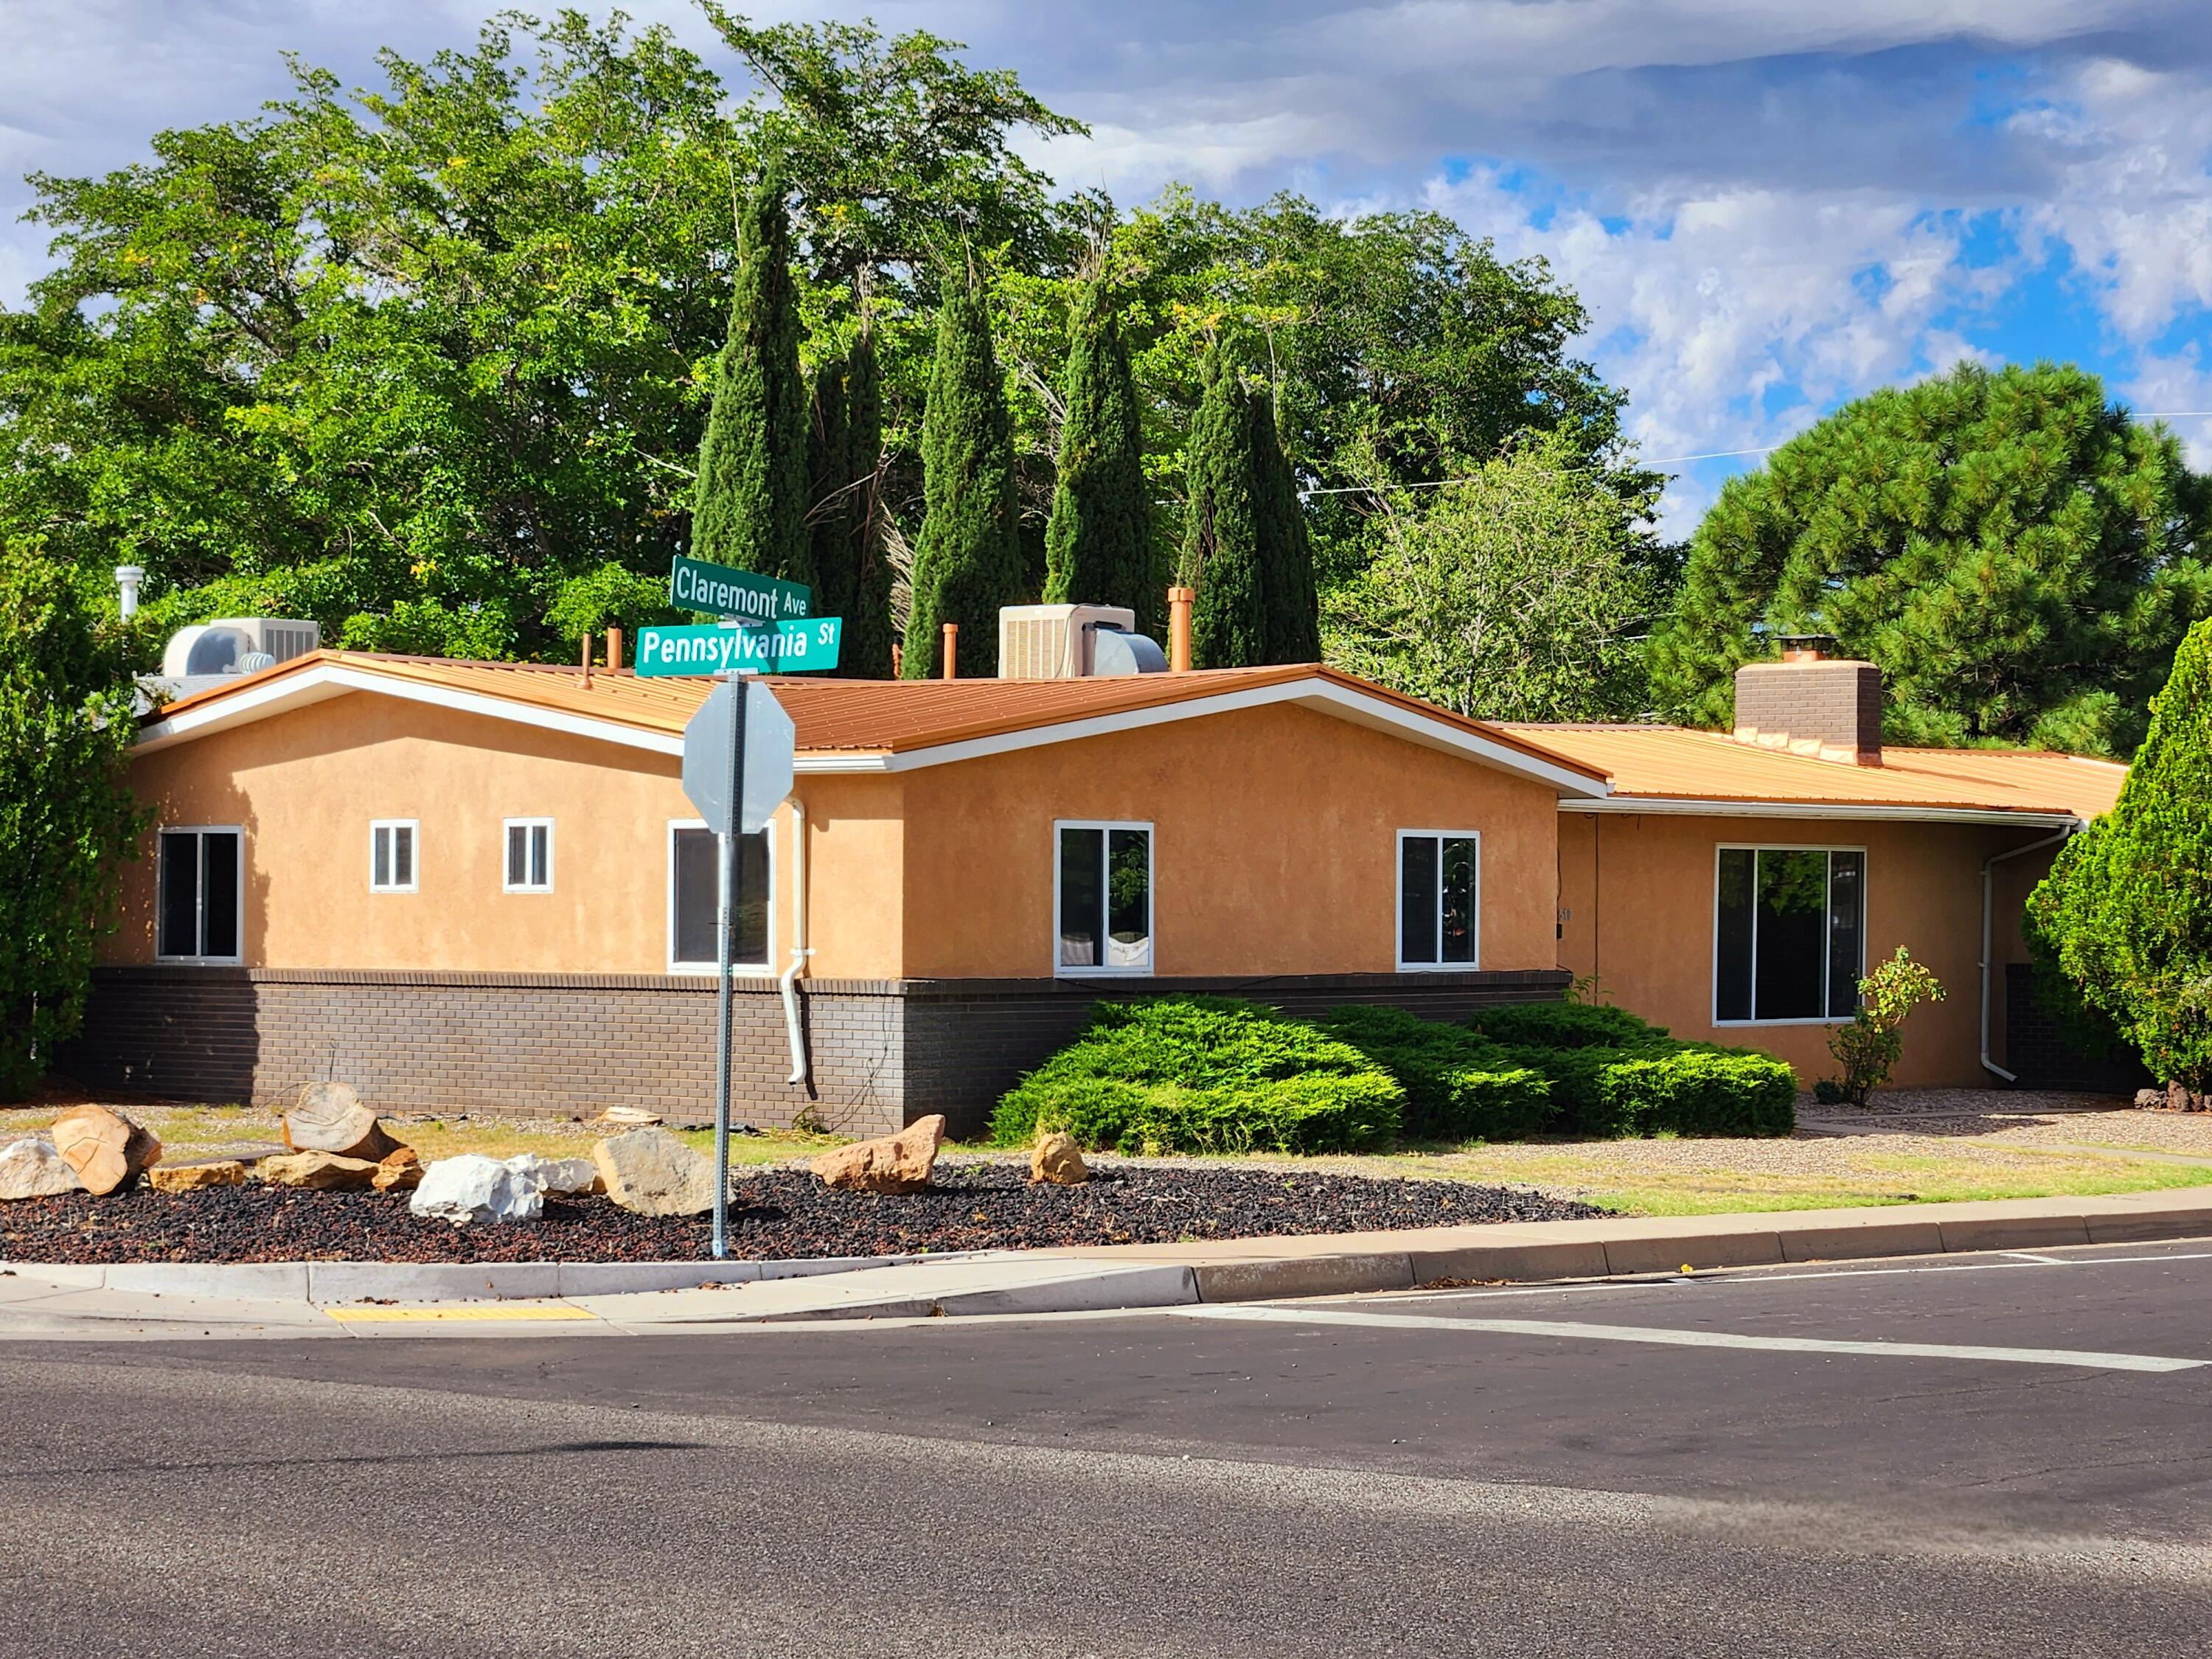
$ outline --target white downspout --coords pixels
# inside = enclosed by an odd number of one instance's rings
[[[803,800],[795,795],[791,799],[793,828],[792,885],[793,898],[793,938],[789,963],[779,980],[793,1068],[787,1082],[795,1085],[807,1082],[811,1066],[804,1039],[795,981],[812,951],[807,941],[807,896],[805,858],[806,818]]]
[[[1982,933],[1980,964],[1979,1058],[1982,1067],[2008,1083],[2017,1082],[2016,1074],[1996,1064],[1990,1057],[1990,1043],[1993,941],[1993,866],[2066,842],[2081,827],[2078,823],[2051,836],[2006,852],[1991,855],[1982,863]]]

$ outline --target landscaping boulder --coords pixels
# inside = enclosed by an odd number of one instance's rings
[[[51,1131],[56,1148],[86,1189],[99,1196],[111,1194],[159,1162],[162,1150],[158,1138],[123,1115],[100,1105],[85,1104],[65,1110],[56,1120]]]
[[[1090,1172],[1073,1136],[1055,1131],[1040,1138],[1030,1156],[1030,1177],[1032,1182],[1061,1185],[1084,1184],[1090,1177]]]
[[[480,1155],[470,1154],[433,1161],[425,1170],[410,1200],[410,1210],[416,1216],[447,1220],[456,1224],[535,1220],[542,1214],[544,1188],[533,1170],[515,1167],[526,1159],[498,1160]]]
[[[316,1152],[307,1152],[263,1158],[256,1166],[256,1173],[266,1183],[312,1190],[368,1190],[380,1164],[374,1161]]]
[[[2164,1089],[2145,1088],[2137,1091],[2133,1102],[2135,1108],[2140,1109],[2166,1109],[2167,1103],[2167,1094]]]
[[[935,1158],[945,1138],[946,1119],[943,1115],[930,1115],[892,1135],[854,1143],[824,1152],[811,1162],[813,1172],[832,1188],[886,1194],[911,1193],[928,1186]]]
[[[246,1173],[246,1164],[240,1159],[213,1159],[201,1162],[160,1165],[147,1172],[148,1182],[155,1190],[173,1193],[189,1192],[215,1188],[244,1185]]]
[[[304,1085],[294,1104],[283,1114],[283,1135],[288,1147],[296,1152],[323,1152],[378,1163],[400,1144],[383,1129],[372,1109],[362,1103],[355,1089],[342,1082],[315,1082]]]
[[[380,1160],[371,1184],[378,1191],[411,1191],[418,1187],[422,1178],[422,1167],[419,1156],[412,1147],[400,1146]]]
[[[2167,1085],[2166,1106],[2167,1109],[2180,1112],[2193,1112],[2212,1110],[2212,1093],[2197,1093],[2178,1081]]]
[[[686,1145],[679,1137],[663,1127],[643,1127],[601,1140],[592,1150],[591,1161],[604,1182],[607,1195],[619,1206],[646,1215],[691,1215],[707,1212],[714,1207],[715,1172],[713,1160]]]
[[[24,1200],[58,1195],[83,1189],[76,1173],[63,1158],[52,1140],[45,1136],[30,1136],[11,1141],[0,1147],[0,1200]]]
[[[545,1192],[556,1194],[574,1194],[605,1191],[605,1182],[596,1164],[588,1158],[550,1159],[533,1154],[526,1154],[507,1160],[511,1167],[527,1168],[537,1175]]]

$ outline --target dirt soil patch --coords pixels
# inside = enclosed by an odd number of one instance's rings
[[[1471,1183],[1213,1168],[1105,1167],[1083,1187],[1031,1186],[1023,1167],[981,1161],[939,1165],[931,1189],[896,1197],[830,1191],[805,1170],[772,1170],[744,1175],[734,1183],[729,1241],[732,1258],[767,1260],[1182,1241],[1594,1217],[1606,1212],[1580,1202]],[[541,1221],[461,1228],[411,1216],[404,1198],[378,1194],[313,1193],[255,1186],[170,1194],[140,1189],[99,1200],[81,1193],[0,1206],[0,1259],[27,1263],[251,1262],[327,1260],[432,1262],[696,1260],[709,1255],[708,1218],[641,1218],[600,1197],[548,1198]]]

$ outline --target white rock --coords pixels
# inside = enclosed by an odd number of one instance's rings
[[[536,1154],[524,1154],[504,1160],[508,1169],[536,1176],[544,1192],[564,1194],[591,1192],[599,1186],[601,1179],[596,1165],[587,1158],[550,1159]]]
[[[472,1153],[430,1162],[409,1203],[414,1215],[448,1220],[458,1225],[477,1222],[534,1220],[542,1214],[544,1186],[536,1170],[513,1167],[519,1160],[499,1160]]]
[[[60,1194],[82,1189],[82,1183],[49,1137],[30,1136],[0,1146],[0,1200],[26,1199]]]

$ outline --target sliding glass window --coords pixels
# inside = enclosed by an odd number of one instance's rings
[[[1719,849],[1717,872],[1714,1010],[1717,1024],[1846,1020],[1856,1011],[1858,982],[1863,973],[1864,853],[1860,849],[1724,847]]]

